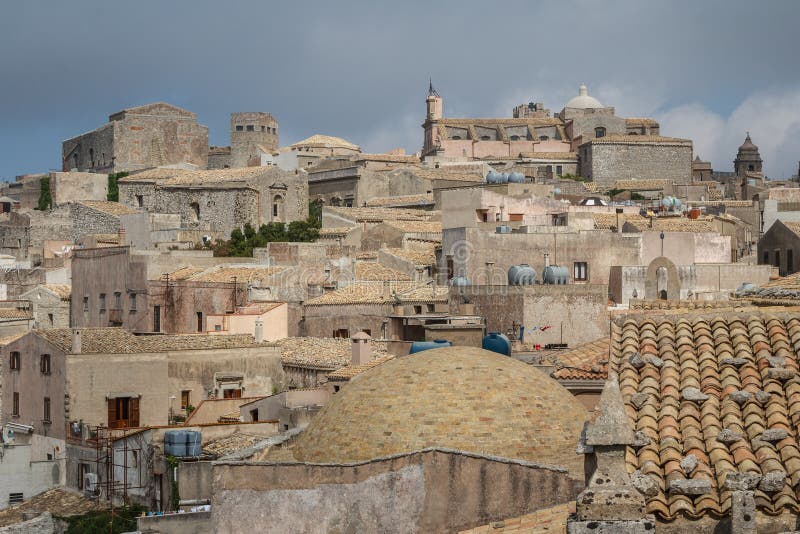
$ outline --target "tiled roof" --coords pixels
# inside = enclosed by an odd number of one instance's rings
[[[275,341],[281,350],[281,360],[286,365],[309,366],[330,369],[336,369],[350,364],[352,353],[352,341],[348,338],[322,338],[300,337],[290,337]],[[370,342],[373,355],[377,358],[381,358],[387,354],[386,343],[374,340]]]
[[[330,148],[342,148],[359,151],[360,147],[339,137],[316,134],[290,145],[291,147]]]
[[[576,505],[575,500],[556,506],[539,510],[525,516],[493,522],[489,524],[472,529],[463,531],[459,534],[561,534],[566,532],[567,521],[570,515],[576,511]]]
[[[432,181],[439,180],[477,182],[481,182],[485,181],[485,176],[483,168],[475,166],[466,168],[460,167],[441,167],[437,168],[419,165],[417,166],[408,166],[396,169],[394,172],[400,172],[405,171],[424,179]]]
[[[407,195],[384,197],[377,197],[367,201],[367,207],[374,207],[400,205],[427,204],[432,204],[434,200],[432,193],[426,193],[424,194]]]
[[[331,228],[319,228],[319,237],[326,237],[346,235],[355,228],[353,227],[335,227]]]
[[[202,271],[187,277],[186,280],[204,282],[226,282],[231,283],[235,276],[237,283],[255,282],[269,279],[272,276],[285,270],[285,267],[277,266],[271,267],[224,267]]]
[[[362,252],[357,252],[355,256],[357,260],[376,260],[377,258],[377,252],[375,251],[360,251]]]
[[[634,191],[647,190],[653,190],[662,189],[673,182],[670,180],[650,179],[642,180],[619,180],[613,183],[612,189],[618,189]]]
[[[434,215],[438,215],[438,212],[414,209],[400,208],[376,207],[326,207],[326,209],[335,214],[357,222],[381,222],[387,220],[395,220],[426,221],[431,219]]]
[[[376,262],[356,261],[355,276],[357,280],[370,281],[397,280],[395,281],[410,281],[411,277],[405,273],[385,266]]]
[[[577,152],[521,152],[519,155],[520,158],[532,159],[555,160],[577,160]]]
[[[556,355],[558,361],[561,366],[552,375],[555,379],[566,380],[605,380],[608,375],[608,362],[610,341],[608,337],[594,341],[582,344],[572,349],[560,353]]]
[[[169,274],[169,281],[180,281],[188,279],[192,276],[202,272],[206,269],[203,268],[190,266],[186,266],[178,269],[170,273]]]
[[[386,162],[409,163],[418,163],[420,158],[415,155],[397,154],[369,154],[363,153],[361,154],[355,155],[351,158],[355,161],[371,161]]]
[[[328,374],[328,379],[335,381],[348,381],[360,374],[392,359],[396,356],[389,354],[373,359],[367,363],[359,365],[348,365]]]
[[[627,126],[645,126],[656,127],[660,124],[654,119],[650,118],[634,117],[624,119]]]
[[[690,205],[705,206],[717,206],[722,205],[728,207],[753,207],[754,203],[753,201],[741,200],[720,200],[716,201],[693,201],[689,203]]]
[[[123,204],[117,202],[105,201],[83,200],[78,203],[95,210],[112,215],[117,216],[138,213],[137,210]]]
[[[742,306],[741,302],[726,300],[653,300],[633,299],[629,301],[629,308],[632,310],[672,310],[676,309],[687,310],[700,310],[733,308]]]
[[[788,229],[797,235],[800,236],[800,222],[787,222],[781,221]]]
[[[639,432],[639,444],[628,448],[626,458],[629,472],[637,470],[655,481],[655,493],[647,498],[647,511],[667,521],[680,516],[696,518],[709,514],[717,517],[730,513],[732,476],[748,476],[751,480],[737,482],[753,488],[757,508],[771,515],[787,510],[800,511],[795,490],[800,483],[800,450],[797,443],[800,420],[800,386],[797,348],[800,344],[800,320],[796,313],[721,313],[707,314],[662,316],[623,316],[612,321],[610,369],[618,375],[620,388],[633,429]],[[703,481],[711,487],[708,492],[695,496],[685,495],[679,490],[680,481],[686,478]],[[681,461],[692,454],[698,462],[695,468],[682,468]]]
[[[639,220],[630,220],[626,221],[638,231],[654,231],[677,232],[715,232],[711,218],[697,219],[691,219],[684,217],[667,217],[663,218],[655,217],[652,220],[652,227],[648,218],[643,218]]]
[[[55,488],[34,496],[19,504],[0,511],[0,527],[4,527],[24,521],[23,515],[27,512],[49,512],[54,516],[66,517],[85,514],[92,511],[105,509],[105,506],[100,505],[96,500],[88,498],[77,492],[69,492],[60,488]]]
[[[424,303],[447,302],[448,296],[448,287],[438,286],[434,290],[433,286],[411,282],[391,282],[385,282],[388,286],[388,295],[383,282],[356,282],[343,288],[335,290],[310,300],[306,302],[306,306],[329,305],[378,304],[395,303],[397,298],[402,302],[419,302]]]
[[[595,229],[611,229],[616,227],[618,220],[620,225],[624,225],[625,222],[630,222],[632,223],[640,221],[647,221],[647,219],[637,214],[623,213],[618,215],[614,213],[592,213]]]
[[[202,350],[225,349],[264,346],[269,344],[257,344],[252,335],[207,335],[203,334],[136,336],[121,328],[82,328],[81,333],[81,354],[124,354],[161,352],[187,350]],[[72,349],[72,330],[67,328],[33,330],[34,333],[56,346],[66,353],[70,353]]]
[[[800,298],[800,274],[795,273],[790,275],[766,282],[758,286],[747,287],[741,290],[737,290],[736,295],[739,298],[744,298],[751,301],[764,301],[791,302],[796,305]]]
[[[31,314],[30,310],[19,309],[15,308],[4,308],[0,307],[0,320],[5,319],[13,320],[14,319],[27,319],[31,318]]]
[[[692,141],[688,139],[648,135],[632,135],[616,134],[592,139],[587,141],[587,143],[600,144],[651,144],[675,146],[692,146]]]
[[[255,177],[268,174],[278,174],[283,172],[274,167],[246,167],[242,168],[233,168],[206,170],[193,170],[162,168],[156,168],[132,174],[120,180],[120,183],[142,181],[155,181],[162,185],[183,185],[196,184],[201,185],[225,182],[246,181]]]
[[[0,347],[5,346],[14,341],[15,341],[25,335],[28,332],[23,332],[25,333],[20,333],[7,336],[0,338]]]
[[[384,249],[387,253],[410,262],[416,265],[434,265],[436,261],[434,250],[434,246],[420,246],[417,248],[388,248]]]
[[[265,436],[245,433],[241,432],[236,432],[231,435],[219,438],[209,442],[202,446],[203,452],[218,456],[222,456],[254,446],[255,444],[265,440]],[[237,410],[237,417],[239,413]]]
[[[55,294],[62,300],[71,300],[71,286],[64,284],[42,284],[41,287]]]
[[[404,232],[413,233],[436,233],[441,234],[442,230],[442,225],[441,221],[386,221],[385,224],[398,229]]]

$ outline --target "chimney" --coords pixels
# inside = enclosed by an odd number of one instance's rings
[[[361,365],[367,363],[372,360],[371,337],[363,331],[355,333],[352,338],[351,357],[351,365]]]
[[[264,340],[264,330],[263,321],[260,317],[256,319],[255,324],[254,335],[256,343],[262,343]]]
[[[126,230],[121,224],[118,231],[118,234],[119,246],[125,246],[126,234]]]
[[[384,280],[383,283],[383,297],[388,299],[392,296],[390,283],[388,280]]]
[[[544,267],[545,269],[550,266],[549,253],[544,253]]]
[[[79,328],[73,328],[71,336],[71,354],[82,354],[82,345],[81,332]]]

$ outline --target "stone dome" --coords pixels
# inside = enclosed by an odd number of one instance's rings
[[[441,447],[528,461],[567,468],[574,478],[583,480],[583,457],[575,452],[583,425],[588,418],[586,410],[565,388],[539,370],[509,357],[474,347],[453,346],[425,351],[391,360],[364,373],[336,394],[299,437],[293,451],[296,460],[319,463],[359,461],[431,447]]]
[[[564,108],[585,109],[596,109],[605,107],[595,98],[588,95],[588,91],[586,86],[582,84],[579,89],[579,95],[569,100]]]
[[[749,132],[747,132],[745,141],[740,146],[738,150],[741,152],[757,152],[758,148],[752,141]]]

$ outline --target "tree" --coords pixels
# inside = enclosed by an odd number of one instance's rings
[[[309,215],[308,219],[316,222],[317,228],[321,227],[322,219],[322,212],[323,202],[320,198],[309,202]]]
[[[309,219],[302,221],[293,221],[289,223],[288,234],[288,240],[291,242],[312,242],[317,240],[319,236],[319,229],[309,216]]]
[[[50,209],[52,206],[52,198],[50,190],[50,176],[45,176],[40,181],[40,195],[38,200],[37,209],[43,211]]]
[[[119,195],[118,180],[125,177],[130,174],[127,172],[120,172],[116,173],[108,174],[108,187],[107,200],[114,202],[119,202]]]

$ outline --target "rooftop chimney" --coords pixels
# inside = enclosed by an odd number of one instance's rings
[[[262,343],[264,340],[264,330],[263,321],[260,317],[256,319],[255,324],[254,335],[256,343]]]
[[[126,235],[126,231],[124,227],[120,225],[118,232],[119,247],[120,246],[125,246]]]
[[[73,328],[71,336],[71,354],[82,354],[82,345],[81,332],[79,328]]]
[[[351,360],[351,365],[361,365],[367,363],[372,360],[371,341],[371,336],[362,331],[352,335]]]

